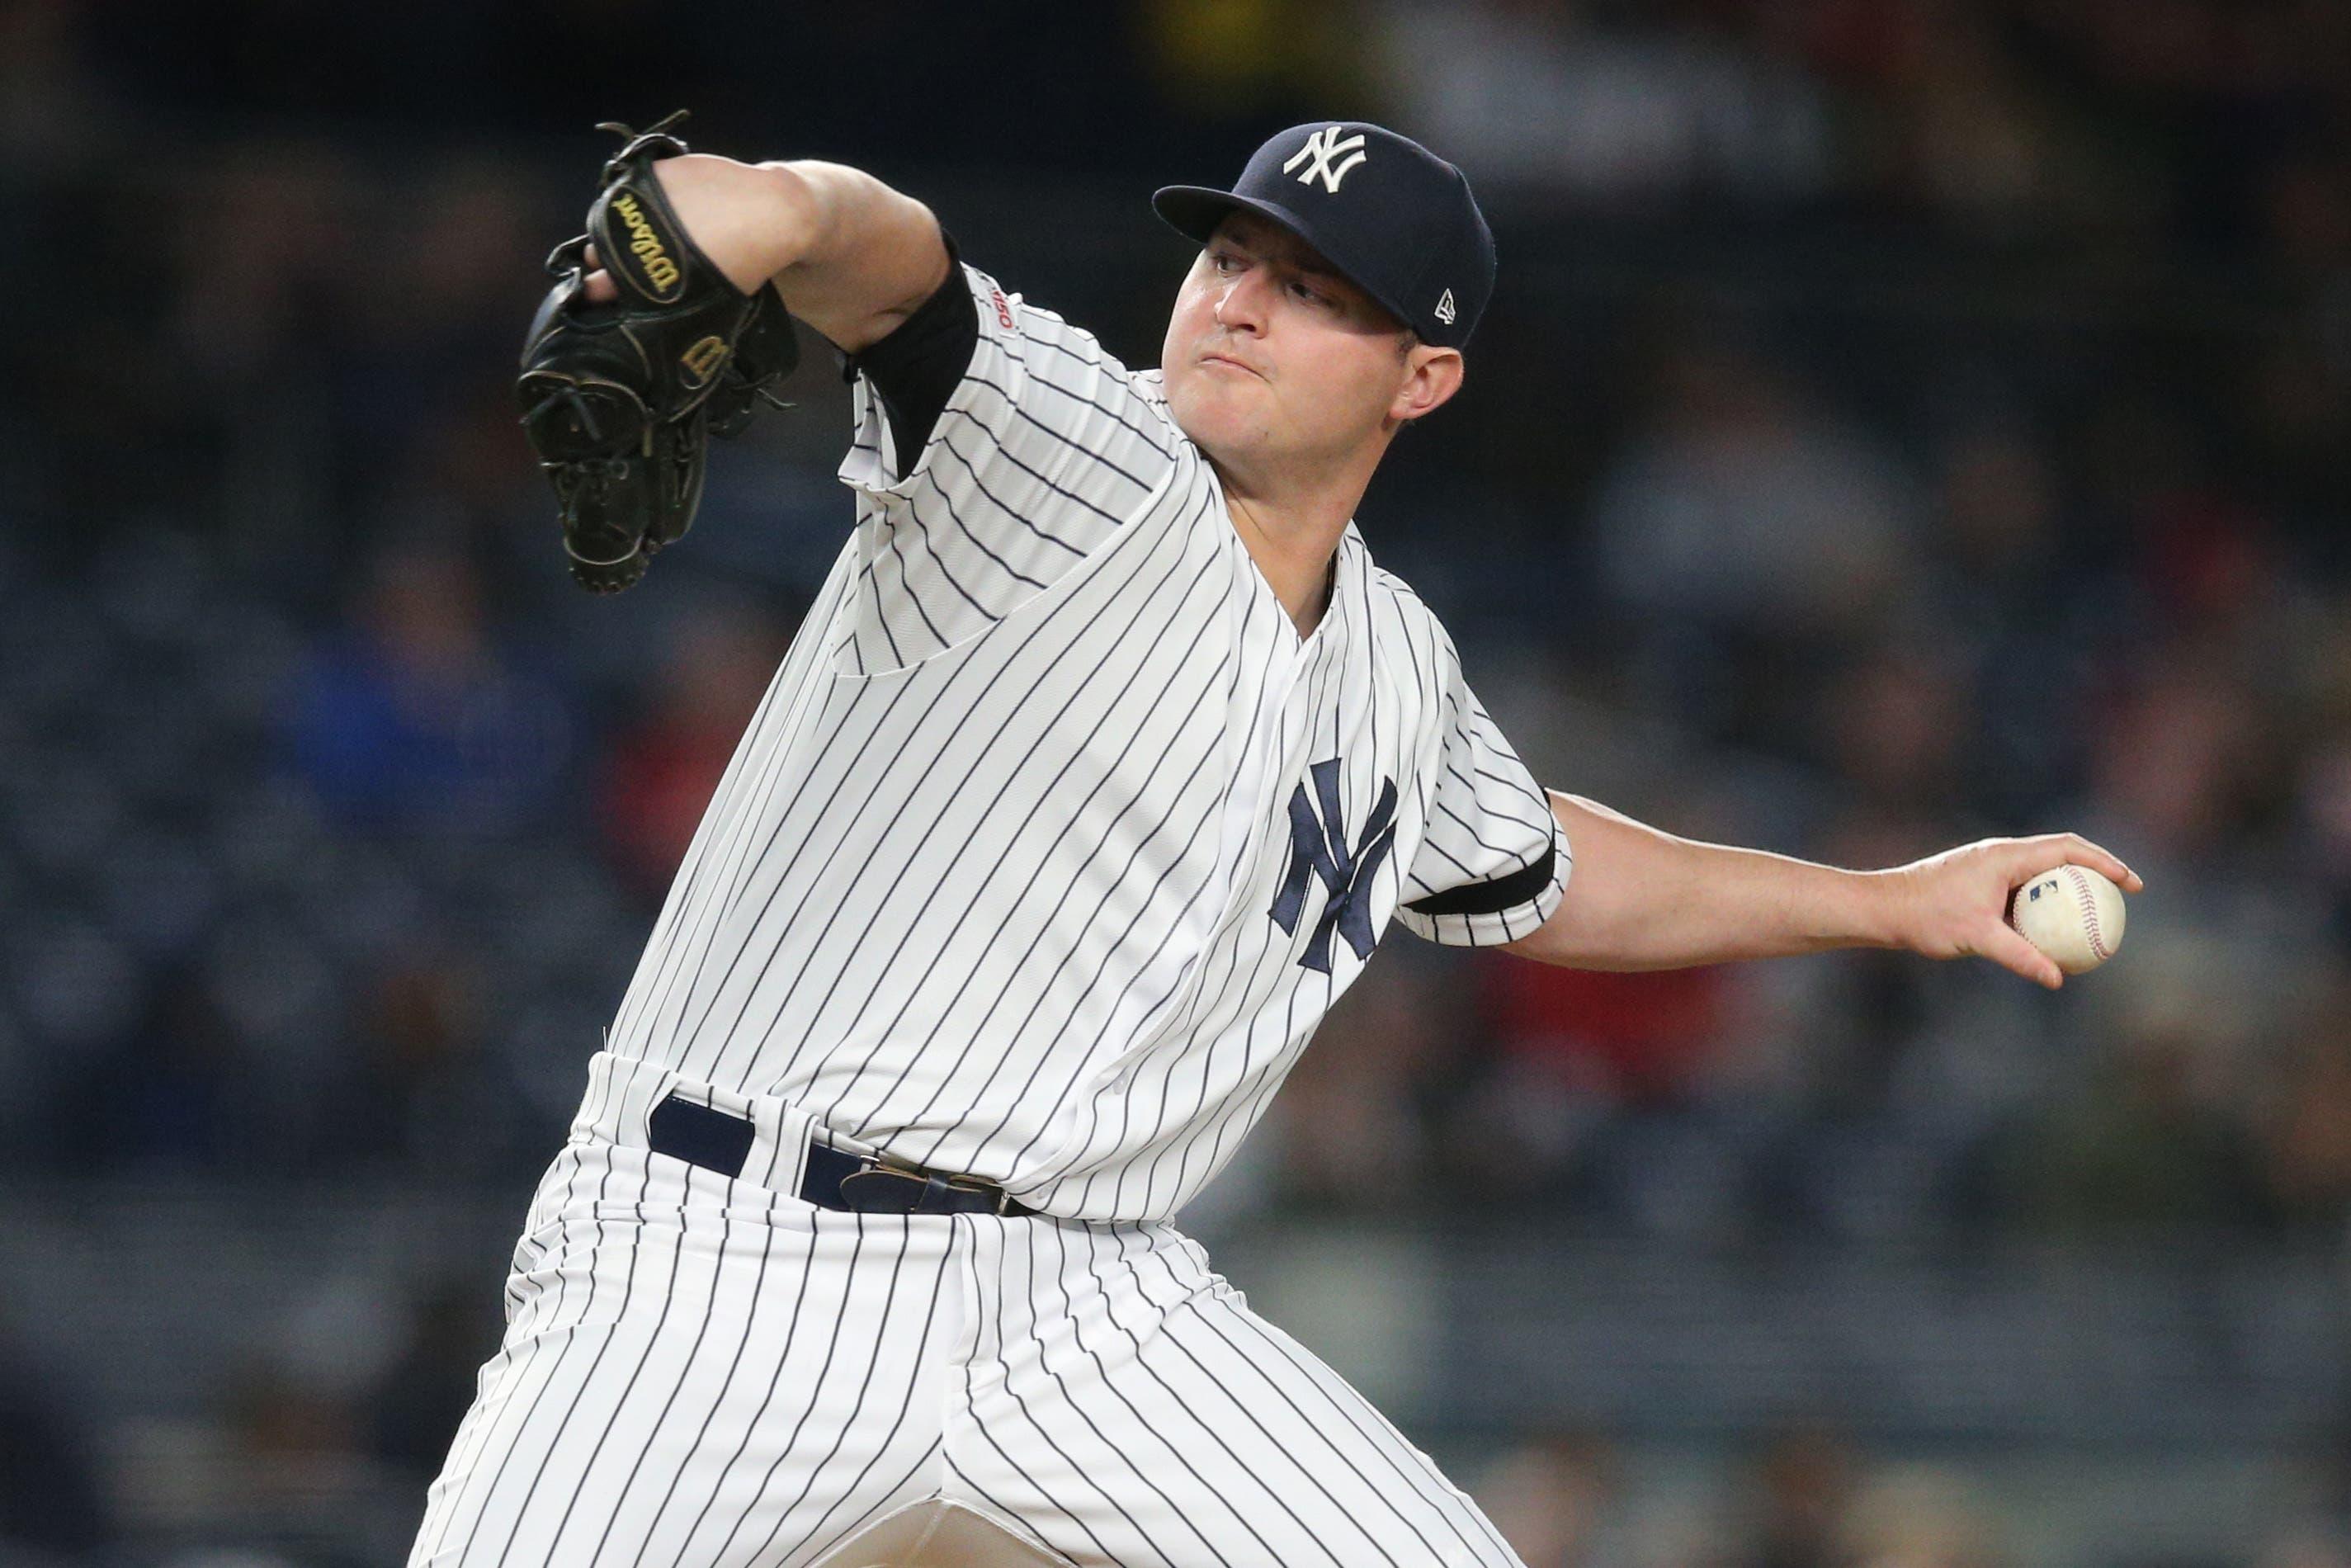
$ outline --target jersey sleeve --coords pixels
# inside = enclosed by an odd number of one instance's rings
[[[1045,589],[1143,510],[1173,472],[1180,436],[1159,406],[1139,395],[1128,372],[1091,334],[1001,288],[991,277],[960,261],[954,268],[977,329],[968,358],[934,420],[894,420],[872,376],[859,370],[852,389],[853,440],[838,473],[856,496],[860,572],[843,666],[867,671],[902,667],[984,631]],[[915,451],[899,450],[900,425],[921,439]]]
[[[1572,851],[1542,790],[1468,686],[1448,641],[1438,640],[1439,657],[1447,673],[1441,717],[1446,728],[1437,778],[1431,783],[1425,837],[1407,870],[1396,917],[1416,936],[1450,946],[1491,946],[1530,936],[1558,908],[1572,866]]]

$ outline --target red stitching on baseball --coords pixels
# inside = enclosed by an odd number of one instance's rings
[[[2114,956],[2104,941],[2095,906],[2095,900],[2086,877],[2078,866],[2067,865],[2060,869],[2069,873],[2086,925],[2093,952],[2103,961]]]

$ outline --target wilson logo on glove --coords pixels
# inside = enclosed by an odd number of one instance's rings
[[[615,195],[611,205],[630,233],[627,250],[636,257],[643,292],[663,303],[673,302],[679,295],[682,274],[633,196],[624,192]]]
[[[688,385],[696,386],[707,382],[725,361],[729,352],[728,346],[723,338],[715,335],[704,338],[688,348],[680,357],[680,364],[689,379]]]

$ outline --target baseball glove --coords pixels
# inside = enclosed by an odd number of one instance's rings
[[[641,133],[610,122],[625,144],[603,167],[601,191],[588,214],[588,232],[556,247],[546,266],[559,280],[542,301],[528,332],[517,389],[524,429],[554,487],[570,573],[582,587],[603,594],[627,589],[642,578],[653,555],[687,532],[701,497],[708,437],[740,434],[762,401],[783,407],[771,390],[798,362],[798,342],[781,299],[770,285],[746,296],[693,244],[664,196],[652,165],[688,150],[670,131],[685,117],[683,110]],[[585,250],[591,243],[618,291],[613,303],[595,303],[587,298]]]

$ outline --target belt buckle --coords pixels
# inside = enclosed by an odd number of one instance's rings
[[[915,1173],[929,1180],[938,1180],[948,1191],[977,1194],[989,1200],[988,1212],[995,1217],[1003,1218],[1011,1200],[1008,1192],[999,1184],[967,1176],[949,1175],[923,1171],[917,1168]]]
[[[1011,1195],[1001,1184],[973,1177],[948,1177],[947,1184],[951,1188],[979,1193],[990,1199],[989,1213],[998,1218],[1007,1218],[1013,1200]]]
[[[977,1194],[989,1199],[988,1213],[1003,1218],[1011,1201],[1010,1195],[1001,1185],[974,1177],[939,1173],[882,1155],[874,1155],[862,1175],[888,1176],[916,1184],[922,1189],[905,1213],[919,1212],[919,1206],[935,1186],[941,1191]]]

